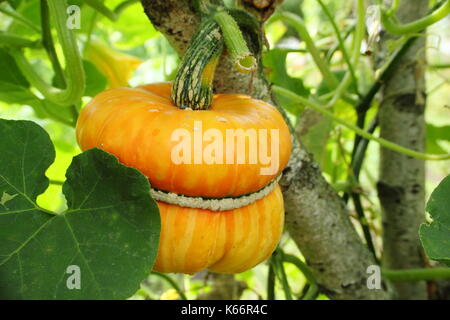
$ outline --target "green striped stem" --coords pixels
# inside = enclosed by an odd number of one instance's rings
[[[220,0],[196,0],[194,3],[196,10],[202,15],[202,22],[194,35],[181,63],[173,84],[172,91],[172,99],[175,105],[183,109],[189,108],[195,110],[205,110],[209,108],[211,104],[213,95],[212,84],[216,67],[225,44],[232,60],[236,68],[239,72],[246,73],[254,71],[257,66],[257,61],[249,49],[241,31],[237,20],[246,28],[252,25],[252,21],[240,21],[243,16],[234,10],[229,11],[223,7]],[[240,18],[235,20],[235,15]]]
[[[213,92],[212,91],[212,83],[216,66],[219,58],[223,50],[223,40],[218,23],[211,19],[206,19],[200,26],[197,32],[194,36],[185,54],[173,83],[172,92],[172,99],[175,105],[183,109],[189,108],[195,110],[203,110],[208,109],[212,101]]]

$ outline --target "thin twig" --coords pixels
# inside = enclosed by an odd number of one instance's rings
[[[308,282],[310,286],[306,292],[302,299],[305,300],[315,300],[317,296],[319,293],[319,289],[317,281],[308,266],[300,260],[300,259],[293,255],[284,253],[283,256],[284,261],[287,262],[294,264],[303,274]]]
[[[163,279],[167,282],[177,291],[180,296],[181,299],[184,300],[188,300],[185,294],[184,293],[177,284],[172,278],[164,274],[157,272],[152,272],[151,274],[159,277]]]

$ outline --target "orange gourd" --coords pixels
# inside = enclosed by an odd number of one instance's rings
[[[80,147],[84,150],[94,147],[99,147],[117,156],[124,164],[137,168],[149,178],[153,188],[189,196],[218,197],[238,196],[258,191],[279,175],[287,163],[290,152],[290,135],[282,117],[274,107],[262,101],[253,99],[244,95],[231,94],[215,95],[212,106],[209,110],[181,110],[172,104],[170,97],[171,86],[168,82],[143,86],[134,89],[120,88],[105,91],[93,99],[80,115],[77,136]],[[225,139],[227,129],[266,129],[279,129],[279,145],[283,146],[280,150],[278,169],[271,175],[261,175],[260,170],[268,165],[254,164],[211,164],[207,165],[195,164],[175,164],[172,160],[172,150],[180,143],[172,138],[174,131],[181,128],[194,132],[197,128],[200,134],[212,129],[218,129]],[[194,125],[201,121],[201,129]],[[203,150],[209,145],[204,141]],[[270,151],[270,141],[268,141],[268,154]],[[194,152],[190,158],[194,161]],[[224,144],[224,161],[226,152]]]
[[[212,94],[212,82],[215,68],[223,48],[224,41],[218,23],[208,18],[200,26],[187,51],[173,83],[158,83],[132,88],[113,88],[97,95],[80,113],[76,130],[78,143],[83,150],[98,147],[117,156],[123,164],[137,168],[149,179],[152,197],[157,200],[161,217],[161,231],[158,255],[153,269],[162,272],[181,272],[190,274],[207,269],[222,273],[236,273],[244,271],[267,259],[275,249],[282,233],[284,220],[283,198],[277,181],[288,161],[291,150],[291,139],[289,129],[277,109],[266,102],[239,94]]]
[[[210,109],[199,111],[178,109],[170,100],[171,87],[169,83],[158,83],[135,88],[118,88],[105,91],[94,98],[80,113],[76,130],[78,142],[82,150],[98,147],[117,156],[123,164],[137,168],[148,177],[152,188],[189,196],[208,198],[237,197],[254,193],[262,189],[281,173],[289,158],[291,147],[289,131],[282,117],[274,107],[262,101],[243,95],[231,94],[215,95]],[[244,271],[267,259],[276,247],[282,232],[284,219],[283,200],[279,186],[274,184],[273,190],[260,199],[240,208],[221,211],[213,211],[208,209],[190,208],[158,201],[162,222],[162,226],[158,257],[154,267],[155,271],[194,273],[207,268],[216,272],[233,273]],[[202,121],[204,129],[215,128],[225,133],[227,129],[245,128],[266,129],[277,129],[279,133],[279,165],[277,171],[270,175],[259,175],[262,164],[174,164],[171,158],[172,150],[176,144],[170,136],[179,127],[194,133],[194,121]],[[208,148],[205,142],[202,149]]]

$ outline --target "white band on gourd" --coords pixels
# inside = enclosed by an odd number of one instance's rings
[[[199,209],[206,209],[214,211],[222,211],[231,210],[243,207],[253,203],[254,202],[261,199],[273,191],[281,177],[281,175],[279,175],[266,186],[258,191],[253,193],[233,198],[211,199],[199,197],[194,197],[165,192],[151,188],[151,196],[156,200],[184,207]]]

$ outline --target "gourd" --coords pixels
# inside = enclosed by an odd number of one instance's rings
[[[267,259],[275,249],[283,230],[284,218],[283,198],[277,182],[290,157],[291,143],[289,130],[278,110],[268,103],[240,94],[212,94],[212,82],[216,64],[223,50],[223,41],[219,24],[211,19],[206,19],[192,40],[173,83],[156,83],[133,88],[116,88],[104,91],[95,97],[80,113],[76,130],[77,140],[82,150],[97,147],[116,155],[123,164],[137,168],[149,179],[152,197],[157,200],[161,217],[161,231],[158,255],[153,269],[160,272],[179,272],[191,274],[205,269],[223,273],[237,273],[249,269]],[[254,156],[255,149],[250,146],[250,137],[241,154],[230,156],[233,161],[220,160],[220,155],[227,155],[227,143],[213,145],[220,136],[226,137],[229,130],[239,130],[243,132],[266,132],[265,140],[260,137],[257,146],[279,160],[275,170],[261,174],[268,163],[248,161]],[[215,132],[216,141],[203,137],[201,144],[192,145],[177,154],[181,135],[175,134],[178,130],[189,134],[192,139],[184,138],[191,142],[203,134]],[[174,155],[184,157],[190,153],[192,161],[174,162]],[[204,154],[212,156],[208,161],[204,159]],[[277,140],[269,133],[277,133]],[[237,161],[240,155],[245,163]]]

